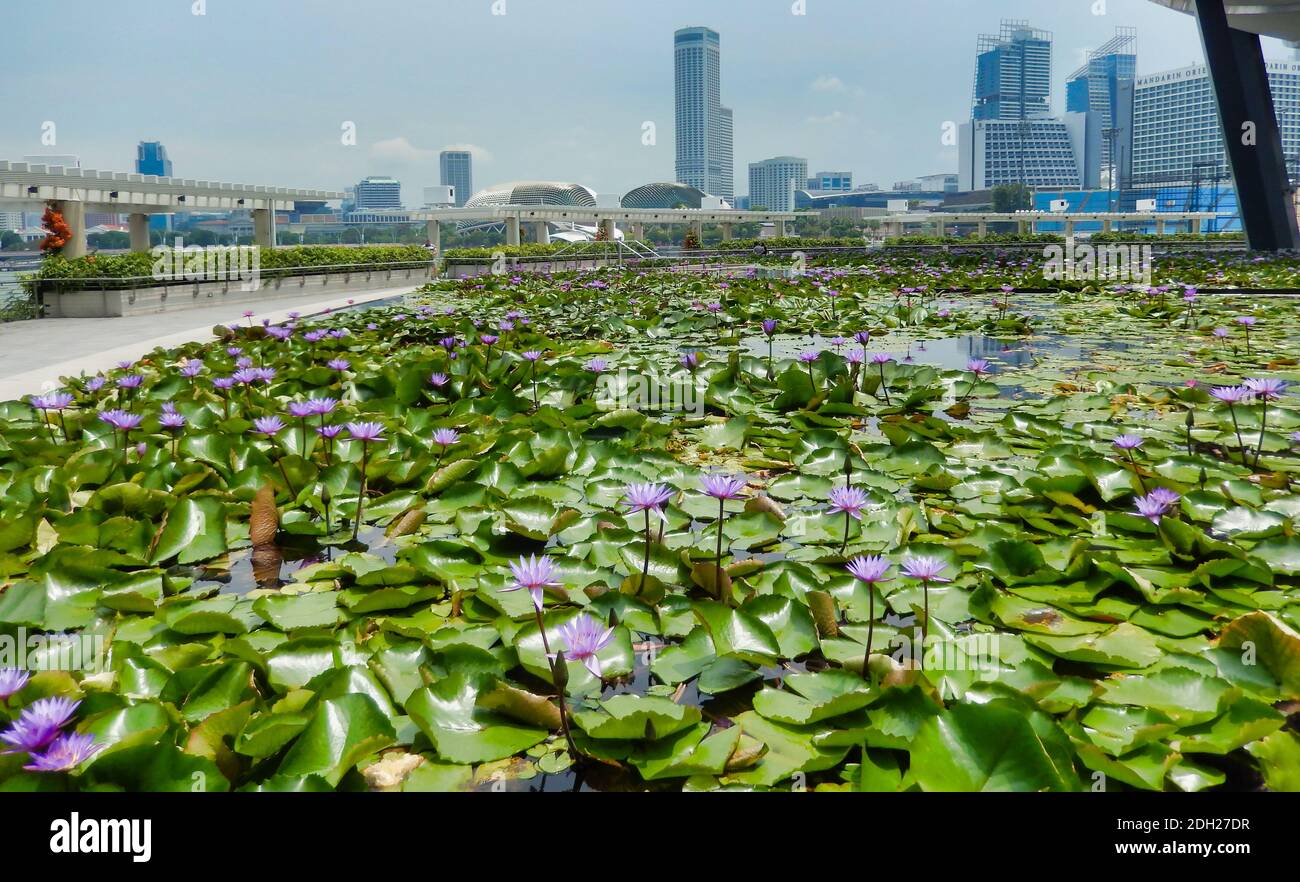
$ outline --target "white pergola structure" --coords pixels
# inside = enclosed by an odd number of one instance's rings
[[[0,209],[11,205],[16,212],[50,204],[62,214],[73,234],[63,252],[66,257],[76,258],[86,254],[85,219],[86,210],[129,214],[131,251],[149,251],[148,215],[190,211],[251,211],[254,223],[255,242],[266,248],[274,245],[274,211],[292,209],[294,201],[330,201],[345,198],[342,192],[226,183],[4,161],[0,161]]]
[[[726,209],[647,209],[546,205],[500,205],[413,211],[393,211],[392,215],[404,217],[410,222],[423,222],[427,224],[429,242],[440,251],[441,224],[445,222],[499,222],[505,226],[508,245],[520,245],[520,229],[525,223],[533,227],[535,242],[549,242],[549,223],[580,223],[598,226],[609,240],[614,240],[616,224],[629,228],[634,238],[643,238],[645,226],[653,224],[689,224],[699,239],[705,223],[721,225],[724,241],[733,238],[734,225],[746,223],[775,223],[779,237],[787,234],[787,224],[798,217],[794,212],[764,211],[745,211]]]
[[[1066,237],[1073,235],[1076,224],[1088,222],[1101,223],[1103,232],[1111,232],[1115,223],[1155,223],[1157,235],[1165,235],[1167,223],[1186,223],[1190,232],[1196,229],[1201,221],[1212,220],[1218,216],[1212,212],[1133,212],[1111,213],[1078,213],[1043,211],[1020,211],[1007,213],[954,213],[921,212],[891,215],[880,219],[886,236],[901,237],[908,227],[934,225],[940,235],[947,224],[976,224],[978,235],[986,235],[989,223],[1017,223],[1020,233],[1033,233],[1038,222],[1064,223]]]

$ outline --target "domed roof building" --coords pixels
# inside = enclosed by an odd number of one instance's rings
[[[502,205],[576,206],[593,207],[597,204],[596,195],[590,188],[579,184],[558,182],[525,181],[500,184],[480,191],[472,196],[466,203],[467,208]]]
[[[673,209],[678,208],[697,209],[701,208],[703,199],[708,195],[695,187],[680,183],[659,182],[647,184],[633,189],[623,196],[621,201],[622,207],[633,209]]]

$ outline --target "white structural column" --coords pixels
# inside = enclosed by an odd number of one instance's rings
[[[1065,231],[1065,236],[1070,239],[1074,234],[1074,220],[1067,218],[1064,225]]]
[[[778,220],[776,223],[776,233],[777,237],[783,238],[787,236],[787,224],[785,220]]]
[[[507,245],[512,246],[520,246],[520,222],[518,216],[510,216],[505,218],[505,224]]]
[[[729,241],[733,239],[733,225],[729,223],[721,224],[722,238],[725,241]]]
[[[1166,221],[1163,219],[1156,219],[1156,232],[1158,236],[1164,236],[1166,233]]]
[[[533,231],[533,239],[538,244],[549,244],[550,240],[549,227],[548,223],[544,221],[532,223]]]
[[[982,219],[977,222],[977,236],[984,237],[987,235],[988,229],[987,221]]]
[[[1103,232],[1108,233],[1112,232],[1113,228],[1113,220],[1108,218],[1103,221]]]
[[[441,221],[431,220],[426,223],[426,234],[427,240],[430,244],[434,255],[439,255],[441,252],[441,246],[440,242],[441,234]]]
[[[254,225],[254,241],[257,246],[265,248],[274,248],[273,233],[273,217],[270,209],[253,209],[252,214]]]
[[[631,224],[630,231],[631,239],[639,241],[643,241],[645,237],[644,228],[644,224],[638,222]]]
[[[142,213],[130,213],[129,218],[130,251],[137,253],[144,253],[150,251],[149,220],[149,215]]]
[[[602,218],[599,222],[599,226],[602,236],[605,241],[614,241],[616,237],[616,225],[614,219],[610,218]]]
[[[61,253],[64,257],[72,259],[82,257],[87,254],[85,215],[85,206],[83,202],[77,201],[56,201],[52,203],[55,211],[60,212],[71,231],[71,236]]]

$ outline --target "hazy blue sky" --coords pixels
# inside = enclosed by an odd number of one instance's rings
[[[504,0],[505,15],[493,15],[494,0],[205,0],[206,15],[193,15],[194,0],[64,0],[55,7],[11,0],[0,13],[6,63],[0,82],[0,159],[44,152],[77,153],[86,167],[129,171],[139,139],[164,141],[180,177],[340,189],[367,174],[391,174],[403,180],[407,205],[420,203],[422,186],[438,183],[437,151],[446,145],[475,145],[475,188],[515,179],[572,180],[619,194],[641,183],[674,178],[672,31],[683,26],[708,25],[723,35],[723,101],[734,109],[736,190],[747,190],[747,163],[782,153],[808,157],[811,170],[852,169],[858,182],[881,183],[956,170],[956,150],[941,145],[941,125],[968,118],[977,34],[997,31],[1000,18],[1022,18],[1055,34],[1055,103],[1063,105],[1064,77],[1080,64],[1083,51],[1104,41],[1121,25],[1138,27],[1140,74],[1202,61],[1195,20],[1143,0],[1104,0],[1105,15],[1094,15],[1095,0],[806,0],[806,15],[792,15],[792,0]],[[41,146],[41,125],[57,123],[57,147]],[[357,146],[340,143],[344,121],[357,124]],[[657,145],[642,146],[644,121],[657,124]],[[1286,58],[1290,51],[1268,40],[1269,55]]]

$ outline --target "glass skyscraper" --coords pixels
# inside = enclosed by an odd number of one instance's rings
[[[1121,141],[1106,134],[1122,126],[1127,116],[1122,107],[1123,83],[1133,81],[1136,76],[1136,28],[1117,28],[1115,37],[1089,54],[1088,61],[1069,77],[1066,84],[1066,112],[1096,112],[1099,116],[1098,123],[1103,131],[1102,162],[1109,169],[1112,140],[1118,150]]]
[[[674,33],[675,62],[676,181],[731,201],[734,197],[733,124],[731,109],[722,106],[720,99],[720,35],[709,28],[695,27],[678,30]]]
[[[469,151],[445,150],[440,155],[440,184],[454,187],[454,204],[458,207],[463,207],[473,194],[472,183],[472,156]]]
[[[140,142],[137,148],[136,170],[137,174],[165,177],[173,177],[173,165],[162,142]]]
[[[1050,116],[1050,100],[1052,69],[1052,36],[1049,32],[1033,29],[1026,21],[1003,20],[999,35],[983,35],[979,37],[972,118],[976,120],[1013,120],[1046,118]]]
[[[1000,34],[979,36],[971,120],[959,129],[959,190],[965,192],[1018,183],[1031,187],[1095,187],[1099,185],[1101,128],[1098,115],[1088,112],[1071,112],[1060,118],[1051,117],[1050,97],[1052,82],[1052,34],[1031,27],[1027,21],[1002,20]]]

